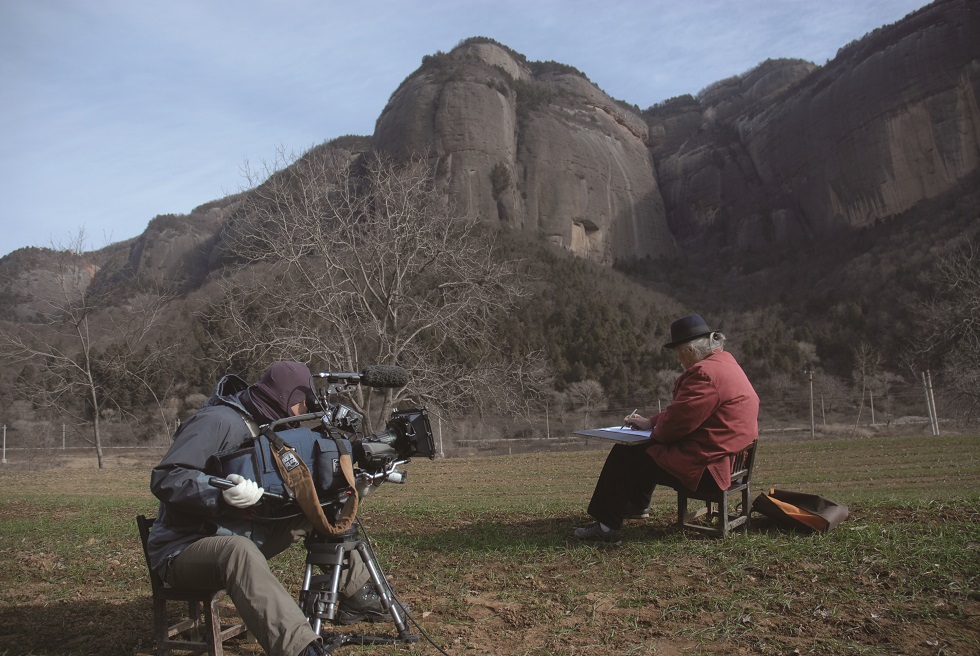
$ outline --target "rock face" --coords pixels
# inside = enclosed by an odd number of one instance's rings
[[[422,152],[435,159],[451,198],[465,211],[482,219],[523,229],[590,259],[607,264],[673,253],[674,247],[647,143],[648,129],[641,117],[608,97],[576,71],[560,65],[533,65],[496,43],[477,42],[460,46],[450,53],[427,58],[420,69],[400,86],[377,122],[374,146],[399,158]]]
[[[138,273],[143,280],[165,287],[175,287],[184,291],[196,288],[204,282],[210,270],[209,260],[215,241],[215,236],[228,213],[219,205],[196,209],[187,216],[165,215],[154,218],[143,233],[132,243],[124,271],[126,275]]]
[[[15,321],[35,321],[39,315],[52,313],[53,307],[43,299],[54,299],[72,302],[78,300],[97,275],[106,256],[105,251],[82,254],[76,254],[44,248],[28,247],[16,251],[0,259],[0,311],[4,320]]]
[[[424,151],[437,161],[448,192],[471,215],[530,231],[587,258],[610,264],[675,253],[742,253],[775,246],[791,246],[841,230],[867,227],[954,188],[980,167],[980,3],[973,0],[938,1],[845,47],[824,68],[801,60],[767,61],[747,73],[714,84],[698,96],[677,98],[641,113],[609,98],[577,71],[557,64],[530,62],[500,44],[472,39],[449,53],[430,57],[394,94],[376,126],[373,145],[398,157]]]
[[[742,76],[714,85],[698,99],[679,100],[648,111],[654,155],[673,232],[687,250],[724,249],[743,250],[774,245],[789,245],[837,230],[866,227],[904,211],[922,200],[939,196],[976,172],[980,163],[980,3],[970,0],[941,0],[840,50],[836,58],[822,69],[796,62],[769,62]]]

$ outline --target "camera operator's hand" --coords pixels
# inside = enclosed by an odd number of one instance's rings
[[[228,474],[227,479],[236,485],[223,491],[222,496],[225,502],[234,507],[239,508],[246,508],[256,504],[261,498],[264,491],[257,483],[242,476],[237,474]]]

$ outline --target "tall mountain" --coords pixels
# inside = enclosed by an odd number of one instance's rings
[[[611,99],[574,68],[552,63],[530,63],[506,47],[477,38],[447,53],[431,57],[395,91],[378,121],[373,140],[375,147],[399,157],[426,152],[438,159],[449,192],[465,211],[487,220],[515,226],[586,257],[608,264],[621,260],[672,254],[675,247],[667,225],[665,210],[648,146],[649,130],[640,114]]]
[[[658,141],[651,144],[674,235],[689,248],[730,246],[736,250],[774,243],[793,243],[841,229],[866,227],[908,210],[919,202],[944,194],[978,171],[980,161],[980,4],[974,0],[940,0],[841,49],[833,61],[820,68],[801,62],[768,62],[741,76],[715,84],[694,99],[679,100],[645,112]]]
[[[394,93],[376,125],[373,145],[396,156],[425,151],[438,160],[448,192],[469,212],[487,220],[515,226],[593,260],[608,264],[685,252],[733,251],[795,244],[836,230],[866,227],[948,191],[977,171],[980,164],[980,4],[974,0],[939,0],[891,26],[884,27],[843,48],[824,68],[801,60],[767,61],[742,75],[716,83],[695,97],[680,97],[642,112],[606,95],[578,71],[562,64],[533,62],[490,39],[469,39],[449,53],[429,57]]]
[[[504,45],[485,38],[468,39],[448,53],[433,54],[393,92],[370,137],[345,137],[319,147],[363,151],[370,146],[399,158],[423,152],[433,160],[446,191],[463,210],[490,223],[505,225],[604,265],[670,261],[706,254],[746,255],[763,249],[793,251],[808,243],[882,223],[906,211],[980,181],[980,8],[979,0],[939,0],[844,47],[824,67],[800,60],[766,61],[746,73],[717,83],[697,95],[676,98],[644,110],[607,96],[580,71],[556,62],[532,62]],[[157,217],[141,237],[116,247],[129,248],[128,274],[161,281],[177,280],[186,291],[197,287],[224,264],[221,233],[234,218],[237,197],[212,201],[183,217]],[[0,272],[16,264],[16,280],[26,281],[25,258],[0,259]],[[13,274],[0,291],[0,298],[13,298]],[[17,285],[17,297],[30,291]]]

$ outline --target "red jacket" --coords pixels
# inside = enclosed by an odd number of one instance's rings
[[[676,477],[689,489],[695,490],[706,468],[722,490],[730,485],[730,455],[737,453],[752,443],[758,435],[759,398],[744,372],[730,353],[718,350],[685,371],[675,383],[672,402],[664,411],[652,417],[654,443],[646,450],[657,464]]]

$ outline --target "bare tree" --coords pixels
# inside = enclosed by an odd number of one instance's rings
[[[876,376],[883,361],[880,353],[866,342],[862,342],[853,349],[854,365],[853,377],[856,385],[860,386],[861,393],[858,412],[853,433],[859,425],[864,406],[868,388]]]
[[[673,391],[676,381],[681,375],[680,369],[676,368],[670,369],[658,369],[655,373],[655,382],[656,386],[654,392],[656,399],[664,399],[669,404],[673,397]]]
[[[104,467],[102,418],[107,408],[116,405],[100,381],[100,371],[128,372],[126,360],[133,352],[131,348],[108,348],[120,332],[113,329],[107,310],[115,301],[109,289],[91,284],[99,268],[92,259],[83,254],[85,232],[81,230],[65,244],[56,245],[53,251],[54,266],[32,299],[37,311],[32,321],[0,329],[0,354],[7,363],[16,366],[31,364],[33,375],[20,381],[18,391],[38,407],[54,409],[69,424],[88,427],[90,437],[82,437],[95,448],[99,469]],[[140,342],[159,317],[159,308],[164,301],[159,297],[139,312],[128,311],[133,346]]]
[[[331,370],[356,371],[368,364],[400,365],[413,376],[409,386],[377,395],[361,389],[351,398],[358,410],[372,419],[382,421],[400,401],[436,405],[450,412],[488,405],[516,409],[534,390],[533,381],[543,374],[539,358],[532,353],[511,358],[494,339],[496,325],[510,319],[517,300],[525,294],[514,263],[505,261],[495,253],[493,235],[475,221],[455,212],[435,184],[433,171],[421,157],[400,164],[372,155],[361,156],[322,146],[296,160],[281,153],[274,168],[261,172],[266,179],[247,194],[237,220],[225,235],[228,250],[242,267],[225,280],[223,300],[209,310],[208,320],[225,332],[220,354],[229,362],[261,361],[287,357],[322,363]]]
[[[572,383],[567,387],[566,398],[573,408],[581,410],[585,416],[585,423],[589,423],[590,417],[593,413],[604,410],[609,406],[605,391],[600,383],[594,380],[585,380]]]
[[[933,293],[913,306],[913,310],[918,318],[919,330],[905,359],[917,377],[922,370],[931,368],[941,372],[943,393],[948,402],[947,413],[954,414],[968,422],[980,418],[980,248],[970,240],[956,250],[937,259],[930,278]]]
[[[106,321],[112,326],[113,342],[108,348],[99,351],[96,360],[99,384],[108,402],[113,404],[120,413],[134,420],[140,420],[133,403],[119,403],[120,390],[127,389],[129,398],[152,400],[152,407],[159,416],[160,433],[167,438],[176,430],[176,417],[167,413],[167,401],[179,387],[179,370],[172,365],[179,357],[180,341],[176,334],[163,330],[168,324],[167,311],[173,298],[172,292],[134,293],[127,301],[125,307],[116,312],[106,311]]]

